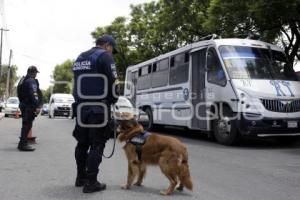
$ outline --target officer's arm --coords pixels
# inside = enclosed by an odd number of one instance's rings
[[[117,77],[117,73],[115,63],[113,58],[110,54],[106,53],[104,53],[104,54],[101,58],[99,62],[100,62],[100,65],[98,66],[103,66],[103,71],[104,75],[106,75],[108,82],[108,98],[111,103],[115,103],[116,102],[118,98],[113,95],[113,87],[115,80],[116,82]]]
[[[28,95],[31,103],[35,109],[39,107],[39,102],[38,91],[38,87],[37,82],[33,79],[28,81],[28,90],[29,94]]]
[[[37,84],[37,88],[38,100],[39,104],[38,102],[38,107],[42,107],[42,102],[43,104],[42,100],[43,102],[43,94],[39,87],[39,83],[38,79],[35,79],[35,80]]]

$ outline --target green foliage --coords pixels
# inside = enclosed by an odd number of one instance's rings
[[[53,89],[53,93],[71,93],[72,84],[73,76],[72,68],[73,62],[72,60],[66,60],[65,62],[59,65],[56,65],[56,66],[53,73],[54,85]]]
[[[53,89],[53,87],[52,86],[48,87],[46,90],[42,90],[43,96],[43,101],[42,99],[43,104],[46,103],[48,103],[50,99],[51,93],[51,92]]]
[[[18,80],[18,77],[16,72],[17,70],[17,66],[13,65],[12,67],[11,65],[10,72],[9,88],[9,92],[10,96],[14,95],[15,96],[17,94],[14,94],[16,81]],[[2,65],[2,69],[1,72],[2,75],[0,79],[0,97],[4,97],[5,96],[7,79],[8,70],[8,66],[6,65]]]
[[[275,42],[284,49],[289,58],[292,63],[296,57],[300,59],[299,53],[300,41],[300,0],[288,0],[284,1],[278,0],[242,0],[238,1],[220,0],[211,0],[208,10],[208,19],[204,24],[205,27],[212,32],[216,32],[224,37],[239,37],[248,35],[248,33],[256,34],[264,41],[273,43]]]
[[[216,33],[224,38],[233,37],[243,38],[247,37],[249,33],[259,36],[262,40],[267,42],[276,43],[284,49],[292,63],[296,57],[300,60],[299,52],[300,42],[300,0],[288,0],[284,1],[278,0],[242,0],[238,1],[226,0],[160,0],[137,5],[131,5],[131,15],[129,19],[122,17],[117,17],[110,25],[103,27],[98,27],[92,34],[93,38],[95,39],[105,33],[113,35],[116,39],[121,53],[115,57],[120,79],[124,79],[125,71],[127,66],[136,64],[170,51],[187,44],[198,41],[203,37]]]
[[[175,3],[171,3],[168,1],[161,1],[135,5],[131,5],[131,18],[127,19],[123,17],[117,17],[109,26],[103,27],[98,27],[92,34],[93,38],[95,39],[104,34],[111,34],[116,38],[120,52],[115,57],[120,80],[124,79],[126,68],[127,66],[136,64],[159,55],[175,49],[186,44],[197,40],[198,37],[207,34],[206,32],[201,30],[201,23],[205,18],[204,13],[206,9],[205,5],[208,5],[208,1],[204,1],[199,4],[199,1],[193,0],[194,1],[187,0],[185,1],[176,1]],[[187,12],[190,8],[193,12]]]
[[[112,23],[111,25],[104,27],[99,27],[93,32],[92,33],[93,38],[95,38],[95,39],[104,34],[108,34],[113,35],[116,40],[117,40],[118,44],[119,53],[115,56],[116,65],[119,67],[117,68],[119,77],[124,77],[125,72],[126,68],[130,63],[134,62],[135,58],[132,57],[134,57],[134,53],[129,49],[131,45],[130,46],[131,40],[126,23],[126,18],[124,17],[117,17]]]

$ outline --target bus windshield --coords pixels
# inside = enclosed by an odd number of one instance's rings
[[[221,46],[219,49],[226,68],[229,74],[232,79],[267,79],[296,81],[298,80],[295,72],[292,67],[287,60],[283,52],[266,49],[260,48],[249,47],[239,46]]]

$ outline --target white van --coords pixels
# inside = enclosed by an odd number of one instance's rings
[[[162,125],[181,126],[207,133],[215,138],[219,143],[230,145],[235,143],[242,136],[275,137],[279,139],[289,139],[293,140],[295,136],[300,136],[300,83],[291,65],[288,61],[283,50],[274,45],[260,41],[247,39],[218,39],[197,42],[151,59],[142,63],[127,68],[126,75],[126,86],[123,94],[132,101],[136,107],[145,111],[148,115],[150,120],[148,129],[151,129],[155,124]]]
[[[49,115],[48,113],[49,118],[53,118],[57,116],[61,116],[70,117],[72,114],[72,103],[74,102],[74,98],[72,94],[71,94],[56,93],[51,95],[49,103]]]

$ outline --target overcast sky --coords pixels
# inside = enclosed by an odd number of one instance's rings
[[[9,49],[13,49],[13,57],[12,64],[19,66],[18,75],[20,76],[26,73],[27,66],[36,65],[39,69],[41,73],[37,77],[40,82],[41,88],[46,89],[50,84],[50,76],[55,66],[62,63],[68,59],[75,59],[79,53],[88,49],[94,46],[94,42],[90,34],[96,27],[108,25],[118,16],[130,16],[130,3],[134,5],[152,1],[150,0],[56,0],[0,0],[0,28],[3,27],[10,30],[4,33],[3,38],[3,45],[2,64],[7,64],[9,56]]]

